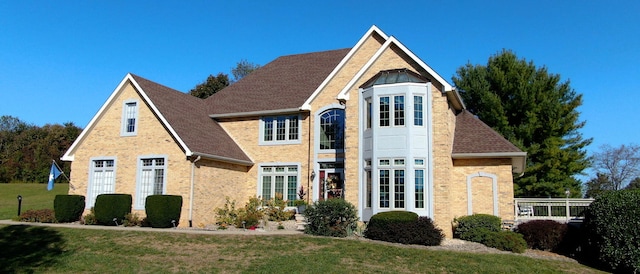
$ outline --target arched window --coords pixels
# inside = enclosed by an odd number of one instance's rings
[[[332,109],[323,113],[320,117],[320,149],[334,149],[339,150],[344,149],[344,135],[345,111],[341,109]]]

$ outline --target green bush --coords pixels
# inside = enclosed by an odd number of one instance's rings
[[[229,197],[225,197],[226,200],[223,208],[215,208],[216,216],[216,224],[221,228],[225,228],[230,225],[235,224],[238,217],[238,211],[236,208],[236,200],[231,201]]]
[[[295,216],[295,211],[289,210],[285,210],[287,205],[287,201],[283,200],[281,195],[278,195],[270,200],[266,201],[266,206],[264,209],[265,215],[266,213],[268,221],[286,221],[291,219]]]
[[[147,220],[151,227],[156,228],[168,228],[178,226],[181,214],[182,205],[183,201],[182,196],[174,195],[148,195],[145,201],[145,211],[147,216]]]
[[[527,248],[527,244],[522,235],[512,231],[500,231],[496,232],[492,231],[489,231],[483,243],[486,246],[499,249],[505,251],[510,251],[516,253],[523,253]]]
[[[390,211],[386,212],[381,212],[372,216],[367,224],[364,234],[365,237],[370,239],[391,242],[403,243],[407,241],[406,236],[406,230],[408,226],[418,220],[418,214],[408,211]]]
[[[250,198],[248,202],[245,205],[245,207],[238,210],[235,226],[239,228],[249,228],[256,227],[260,224],[260,220],[262,220],[264,213],[262,209],[262,200],[254,196]]]
[[[597,197],[595,201],[591,203],[586,212],[584,224],[584,230],[587,240],[587,256],[593,256],[617,272],[640,272],[640,229],[637,228],[640,223],[640,190],[622,190],[609,192]]]
[[[26,222],[30,222],[51,223],[56,223],[56,220],[55,215],[53,210],[49,209],[41,209],[39,210],[28,210],[22,213],[19,217],[19,221]]]
[[[308,223],[305,229],[305,233],[313,235],[339,237],[344,237],[348,236],[348,232],[356,229],[358,220],[356,208],[350,203],[342,199],[335,198],[316,202],[311,206],[307,208],[304,214],[306,216]]]
[[[416,244],[430,246],[439,245],[442,241],[444,237],[441,230],[437,228],[429,217],[418,217],[418,215],[412,212],[402,211],[392,211],[375,214],[370,220],[365,231],[365,237],[371,239],[404,244]]]
[[[131,213],[132,205],[132,196],[128,194],[99,194],[96,198],[94,209],[96,220],[98,224],[112,226],[122,224],[125,217],[128,213]]]
[[[65,223],[70,222],[74,222],[80,220],[85,207],[85,197],[81,195],[56,195],[54,199],[54,206],[55,216],[58,222]]]
[[[491,231],[497,232],[501,230],[501,219],[497,216],[485,214],[474,214],[472,215],[464,216],[454,219],[454,223],[456,223],[454,233],[454,237],[464,239],[460,236],[466,233],[471,230],[481,229],[482,228]]]
[[[564,223],[560,223],[552,220],[533,220],[521,224],[516,228],[516,232],[523,235],[524,238],[530,248],[549,251],[557,251],[557,250],[563,242],[568,231],[568,225]]]

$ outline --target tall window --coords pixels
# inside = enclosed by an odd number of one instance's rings
[[[100,159],[98,160],[92,160],[91,165],[90,175],[87,199],[86,207],[90,208],[94,206],[95,200],[98,195],[102,194],[115,193],[115,160],[111,159]]]
[[[165,158],[143,158],[139,160],[138,167],[138,177],[136,201],[136,209],[143,209],[145,204],[146,197],[150,195],[160,195],[164,193],[164,189],[166,177],[166,162]]]
[[[345,115],[345,111],[341,109],[334,109],[324,112],[320,117],[320,149],[335,149],[337,150],[344,149],[344,131]]]
[[[379,126],[383,127],[388,126],[389,126],[390,108],[389,103],[389,97],[380,97],[379,106]]]
[[[371,164],[371,160],[366,160],[365,163],[365,191],[366,195],[365,202],[365,207],[367,208],[371,208],[372,206],[372,177]]]
[[[423,168],[425,167],[425,163],[424,159],[414,159],[414,168],[415,166],[414,175],[414,182],[415,204],[415,208],[421,209],[425,208],[425,171]]]
[[[367,98],[366,101],[365,106],[366,104],[366,115],[366,128],[369,129],[372,127],[372,107],[371,98]]]
[[[414,125],[418,126],[422,126],[423,124],[423,97],[421,96],[414,96]]]
[[[288,201],[288,206],[293,206],[293,202],[297,199],[296,193],[297,193],[299,183],[298,180],[298,166],[263,166],[260,171],[261,171],[260,177],[261,179],[259,194],[260,192],[262,198],[265,202],[273,198],[282,199]]]
[[[404,102],[404,96],[394,96],[394,125],[397,126],[401,126],[405,125]]]
[[[381,159],[379,162],[379,181],[378,179],[379,187],[379,204],[380,208],[386,208],[405,209],[405,194],[406,192],[404,159],[395,159],[391,161],[387,159]]]
[[[261,129],[260,144],[276,144],[299,143],[300,136],[299,131],[299,121],[298,116],[278,116],[276,117],[264,117],[261,121]]]
[[[125,101],[123,106],[122,123],[121,135],[126,136],[131,136],[136,135],[137,131],[138,106],[136,101]]]

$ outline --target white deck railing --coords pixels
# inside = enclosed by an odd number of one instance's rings
[[[584,217],[584,212],[594,199],[558,198],[514,198],[514,209],[516,222],[522,222],[530,220],[540,220],[544,219],[553,220],[564,222],[575,221],[581,221]]]

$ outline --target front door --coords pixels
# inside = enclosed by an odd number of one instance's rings
[[[331,199],[332,198],[343,198],[344,185],[343,176],[343,170],[339,169],[322,169],[319,173],[319,192],[318,194],[319,200]]]

